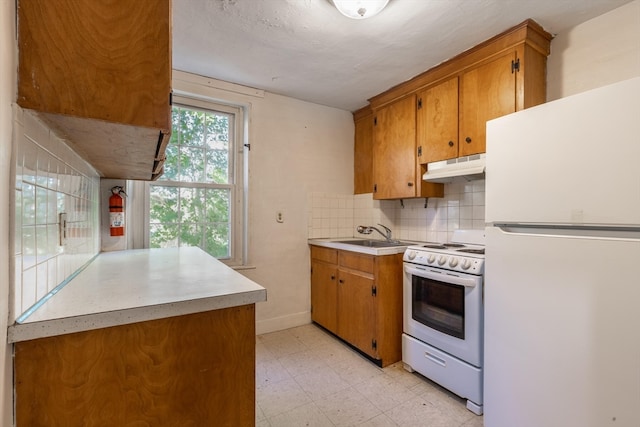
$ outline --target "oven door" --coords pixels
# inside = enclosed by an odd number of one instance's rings
[[[403,298],[404,317],[403,322],[404,332],[413,337],[478,367],[482,366],[483,317],[482,287],[483,281],[482,277],[430,267],[404,263]]]

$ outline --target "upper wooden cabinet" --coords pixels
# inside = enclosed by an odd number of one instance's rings
[[[379,121],[374,130],[374,180],[380,193],[380,180],[395,182],[385,182],[382,193],[375,198],[429,197],[417,190],[413,196],[407,187],[420,188],[421,174],[426,171],[427,163],[486,152],[486,121],[545,102],[546,98],[546,60],[550,50],[551,36],[532,20],[527,20],[519,25],[414,78],[370,99],[370,105]],[[412,132],[415,146],[413,158],[417,160],[417,166],[410,170],[407,160]],[[385,166],[391,170],[382,175]],[[412,180],[411,171],[417,174]]]
[[[459,136],[460,138],[458,156],[465,156],[486,152],[486,122],[490,120],[516,111],[516,93],[517,54],[513,51],[507,53],[477,67],[471,69],[463,73],[460,78]]]
[[[422,179],[422,171],[420,167],[418,150],[416,144],[416,97],[414,93],[376,110],[374,118],[373,174],[373,199],[396,199],[422,197],[443,197],[443,184],[426,183]]]
[[[418,93],[418,112],[417,121],[418,145],[421,149],[424,164],[438,160],[458,157],[458,118],[459,90],[458,77],[456,76],[443,82]]]
[[[41,118],[64,138],[106,178],[152,179],[162,172],[164,153],[171,127],[171,0],[132,1],[128,0],[59,0],[55,1],[19,0],[17,8],[19,59],[18,82],[18,103],[21,107],[38,111]]]
[[[353,113],[355,129],[354,148],[354,194],[372,193],[373,179],[372,173],[373,163],[373,112],[368,106]]]
[[[490,120],[516,111],[516,75],[519,63],[515,50],[505,54],[418,93],[418,144],[423,147],[425,163],[432,162],[486,152],[486,122]]]

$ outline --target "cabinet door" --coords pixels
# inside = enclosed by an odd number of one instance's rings
[[[459,132],[460,140],[459,155],[464,156],[479,153],[486,152],[486,121],[514,112],[516,107],[516,76],[512,65],[516,58],[515,50],[496,59],[462,74],[460,84],[460,128]]]
[[[374,199],[391,199],[416,197],[416,116],[415,95],[411,95],[379,109],[376,113],[374,129],[374,149],[373,162],[374,184]]]
[[[418,146],[422,147],[422,154],[420,163],[427,163],[454,158],[458,157],[458,78],[457,76],[424,91],[419,94],[417,124]]]
[[[63,1],[22,1],[18,3],[19,52],[18,103],[22,107],[45,112],[169,131],[171,124],[170,96],[171,88],[171,0],[139,1],[103,1],[85,0]],[[104,136],[103,144],[110,145],[110,137]]]
[[[374,305],[374,297],[371,292],[375,282],[371,276],[344,270],[339,270],[338,299],[338,335],[365,353],[375,358],[377,357],[377,351],[372,346],[376,331],[376,323]]]
[[[337,333],[337,313],[336,309],[337,305],[337,265],[316,261],[311,261],[312,268],[311,281],[311,298],[312,320],[321,325],[333,333]]]
[[[372,173],[373,159],[373,115],[369,114],[365,116],[355,119],[354,123],[355,127],[354,152],[354,194],[372,193],[373,189],[373,177]]]

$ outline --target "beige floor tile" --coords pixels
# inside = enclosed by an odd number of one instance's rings
[[[262,419],[264,420],[256,421],[256,427],[272,427],[268,420],[266,419]]]
[[[331,368],[345,381],[351,385],[357,385],[370,380],[376,377],[383,376],[384,374],[382,370],[374,364],[369,361],[364,359],[352,361],[345,363],[341,363]]]
[[[256,416],[256,422],[261,421],[266,419],[266,417],[264,414],[264,413],[256,401],[256,410],[255,408]]]
[[[466,409],[466,400],[445,389],[439,385],[417,374],[413,374],[418,376],[422,381],[411,389],[419,396],[423,397],[437,407],[440,411],[448,416],[457,425],[463,424],[473,418],[478,418],[478,416]]]
[[[280,358],[295,353],[306,350],[307,348],[302,342],[287,332],[285,334],[283,331],[260,336],[262,338],[261,342],[270,353],[277,358]]]
[[[320,370],[315,369],[295,377],[295,380],[306,393],[310,396],[312,400],[316,401],[329,395],[334,394],[350,387],[349,383],[341,379],[339,375],[330,369]]]
[[[459,423],[449,418],[444,414],[435,406],[424,398],[419,396],[415,396],[410,400],[384,413],[390,418],[399,425],[405,427],[458,427]]]
[[[366,427],[397,427],[398,425],[385,414],[381,414],[371,419],[366,421],[359,426]]]
[[[415,397],[414,393],[391,377],[385,374],[374,377],[369,380],[362,383],[358,384],[357,389],[363,395],[381,411],[385,412]]]
[[[360,425],[380,415],[381,411],[378,409],[353,387],[351,387],[326,397],[315,402],[322,411],[336,426],[347,426]]]
[[[256,387],[259,388],[269,383],[275,383],[292,378],[291,376],[282,364],[280,360],[274,359],[269,359],[256,364]]]
[[[330,368],[326,363],[325,359],[313,349],[309,349],[284,356],[278,360],[285,368],[288,373],[293,377],[309,373],[310,371],[325,370],[329,370]]]
[[[276,427],[329,427],[334,425],[324,413],[314,404],[314,403],[310,403],[273,417],[269,419],[271,426]]]
[[[474,415],[471,419],[461,425],[460,427],[483,427],[484,425],[482,416],[476,416]]]
[[[337,343],[336,338],[318,327],[311,324],[289,329],[290,333],[303,343],[309,348],[321,347],[328,344]]]
[[[258,336],[256,340],[256,427],[316,426],[421,427],[483,427],[483,417],[477,416],[466,409],[466,401],[418,374],[406,371],[401,361],[382,369],[340,340],[313,324]]]
[[[275,383],[269,383],[261,387],[256,387],[256,400],[267,419],[274,416],[291,410],[303,405],[311,402],[311,399],[293,379],[289,379]]]

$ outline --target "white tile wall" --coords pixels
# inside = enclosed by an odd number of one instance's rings
[[[10,311],[10,324],[94,257],[99,252],[99,177],[97,172],[52,131],[32,112],[14,105],[14,171],[15,193],[13,202],[13,263],[12,298],[14,303]],[[60,246],[59,213],[66,213],[67,227],[67,240]]]
[[[392,229],[394,238],[407,240],[447,242],[452,238],[452,232],[457,229],[484,229],[485,180],[445,184],[445,198],[429,198],[425,208],[425,199],[407,199],[403,201],[405,207],[397,200],[375,201],[371,194],[349,195],[318,193],[310,193],[308,203],[309,219],[308,234],[309,238],[362,237],[355,230],[356,225],[369,225],[384,224]],[[382,236],[370,235],[375,238]]]

